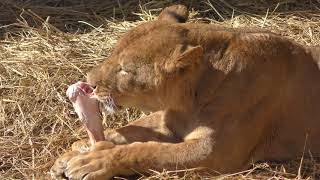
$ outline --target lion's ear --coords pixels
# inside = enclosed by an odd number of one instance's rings
[[[186,6],[182,5],[175,5],[167,7],[160,13],[160,14],[158,18],[159,21],[166,21],[172,23],[183,23],[187,21],[189,13]]]
[[[172,54],[171,59],[166,62],[165,66],[165,70],[169,73],[177,72],[185,69],[192,66],[193,65],[197,65],[201,60],[203,56],[203,48],[200,46],[194,46],[181,44],[179,45],[178,45]]]

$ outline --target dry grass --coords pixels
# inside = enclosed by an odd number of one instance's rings
[[[130,28],[144,21],[152,20],[165,5],[170,5],[172,1],[121,1],[85,0],[81,1],[61,0],[2,0],[0,4],[0,179],[49,179],[48,170],[52,165],[53,161],[69,147],[71,143],[86,136],[70,104],[65,97],[65,92],[68,85],[84,78],[85,72],[106,58],[119,36]],[[273,1],[225,0],[197,1],[179,1],[194,8],[191,12],[191,21],[212,23],[230,27],[259,27],[266,28],[295,40],[303,44],[316,45],[320,43],[320,4],[315,1],[307,1],[290,0],[279,3]],[[315,179],[320,177],[320,162],[310,157],[309,159],[299,159],[288,162],[274,162],[257,164],[247,171],[214,177],[210,176],[200,176],[191,170],[183,170],[184,176],[179,177],[183,179],[268,179],[297,179],[306,178]],[[133,109],[121,112],[114,117],[106,117],[105,127],[117,127],[125,124],[140,114]],[[154,172],[148,177],[142,177],[146,179],[177,179],[177,172]]]

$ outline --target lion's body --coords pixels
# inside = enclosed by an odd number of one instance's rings
[[[96,93],[100,100],[109,93],[120,106],[134,106],[154,113],[133,122],[122,128],[105,132],[106,138],[117,146],[105,148],[100,144],[92,152],[72,158],[70,168],[77,168],[77,173],[66,171],[76,178],[86,173],[91,177],[100,177],[96,171],[100,170],[102,177],[110,177],[116,174],[131,174],[130,168],[140,171],[170,169],[185,167],[206,167],[221,172],[232,172],[247,168],[251,162],[270,160],[281,160],[301,157],[303,151],[314,156],[320,156],[320,77],[318,48],[306,48],[283,37],[265,31],[228,29],[206,24],[171,23],[175,19],[166,18],[165,10],[157,21],[144,24],[127,33],[118,43],[111,57],[88,75],[88,82],[96,86]],[[179,16],[185,17],[179,6],[172,6]],[[86,166],[91,161],[95,163],[91,169]],[[102,163],[104,168],[94,168]],[[103,159],[97,162],[97,157]],[[116,74],[125,69],[120,75]],[[85,167],[82,172],[78,170]]]

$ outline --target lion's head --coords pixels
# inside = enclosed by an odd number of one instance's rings
[[[146,111],[155,111],[170,106],[175,106],[181,97],[186,93],[184,87],[191,83],[196,76],[196,72],[200,65],[200,60],[203,55],[203,48],[195,43],[195,40],[191,40],[187,38],[188,30],[178,25],[178,23],[185,22],[188,16],[188,12],[185,6],[177,5],[166,8],[162,11],[157,20],[145,23],[140,25],[126,33],[117,43],[111,56],[101,64],[89,72],[86,80],[95,88],[94,92],[100,101],[110,101],[111,96],[116,105],[128,107],[137,107]]]

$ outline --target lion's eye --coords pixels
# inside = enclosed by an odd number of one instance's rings
[[[127,75],[129,73],[124,70],[120,70],[119,74],[123,75]]]

